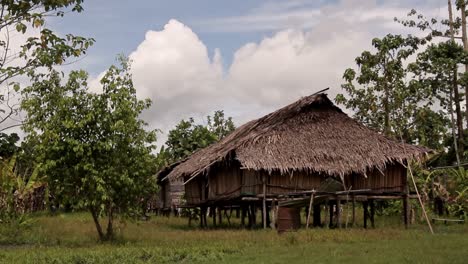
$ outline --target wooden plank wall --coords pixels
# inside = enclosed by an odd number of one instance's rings
[[[279,172],[274,172],[267,176],[267,194],[280,194],[311,190],[319,188],[321,183],[325,178],[325,177],[318,174],[311,173],[303,171],[296,171],[291,174],[283,175]]]
[[[170,208],[173,206],[177,206],[181,205],[184,192],[183,180],[182,179],[178,179],[178,180],[171,182],[167,180],[163,182],[163,183],[159,192],[157,204],[158,208]]]
[[[231,197],[236,197],[240,195],[241,191],[241,177],[242,172],[239,166],[231,167],[219,167],[211,171],[208,178],[208,188],[209,186],[208,195],[208,199],[213,199]]]
[[[367,178],[363,175],[359,175],[355,174],[345,177],[345,181],[346,185],[351,187],[355,190],[360,189],[372,189],[373,192],[381,193],[390,192],[402,192],[403,188],[404,178],[406,178],[406,169],[403,165],[399,164],[393,164],[388,166],[383,172],[384,174],[378,170],[374,170],[367,173]]]
[[[258,194],[261,189],[262,183],[261,179],[261,175],[258,171],[250,170],[242,170],[241,177],[242,186],[241,187],[241,194],[244,195],[254,195]]]
[[[190,205],[199,204],[202,200],[202,193],[201,195],[202,189],[202,177],[197,177],[184,185],[185,187],[185,198],[188,205]]]
[[[222,198],[234,198],[244,196],[253,196],[262,194],[263,190],[262,177],[265,176],[267,180],[267,195],[274,195],[304,191],[316,189],[317,191],[327,176],[309,172],[297,172],[287,175],[281,174],[279,171],[270,173],[264,171],[244,170],[240,169],[239,166],[218,166],[211,170],[208,176],[207,195],[209,200],[214,200]],[[406,175],[406,169],[400,164],[394,164],[388,166],[383,175],[380,171],[376,170],[370,171],[367,175],[367,179],[362,175],[353,174],[345,177],[345,181],[347,188],[352,187],[353,190],[364,189],[372,189],[372,191],[377,193],[394,192],[401,192],[403,189],[403,180]],[[202,194],[202,187],[206,177],[197,177],[185,185],[185,193],[187,204],[192,205],[199,204],[205,200]]]

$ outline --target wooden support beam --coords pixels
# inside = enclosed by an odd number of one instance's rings
[[[408,228],[409,226],[409,199],[407,194],[404,194],[403,197],[403,216],[405,228]]]
[[[369,213],[368,212],[368,201],[364,201],[363,204],[363,216],[364,228],[367,228],[367,222]]]
[[[266,204],[266,177],[264,176],[262,177],[263,181],[263,194],[262,209],[263,215],[262,219],[263,227],[265,230],[267,226],[266,220],[267,214],[266,209],[267,211]]]
[[[355,226],[356,222],[356,212],[355,208],[356,204],[356,199],[355,195],[352,195],[352,222],[351,226]]]
[[[230,221],[232,214],[232,208],[231,206],[230,212],[228,215],[227,210],[224,210],[224,215],[225,215],[229,226],[231,226],[231,222]]]
[[[245,227],[245,220],[246,216],[248,213],[247,214],[247,209],[244,203],[243,205],[242,203],[241,208],[241,226]]]
[[[200,226],[201,228],[205,228],[207,227],[207,223],[206,214],[207,210],[205,206],[201,206],[200,209]]]
[[[329,228],[332,228],[333,226],[333,201],[329,201]]]
[[[212,219],[213,223],[213,227],[216,227],[217,226],[216,221],[216,208],[217,207],[213,206],[211,208]]]
[[[253,224],[252,221],[252,213],[250,204],[248,205],[247,206],[247,215],[248,225],[247,223],[248,228],[251,228]]]
[[[370,208],[370,215],[371,227],[374,228],[375,228],[375,204],[374,200],[369,200]]]
[[[273,200],[271,206],[271,214],[272,220],[270,224],[270,226],[272,229],[276,229],[277,215],[277,211],[276,202],[277,201]]]
[[[248,227],[250,228],[254,228],[255,224],[256,226],[256,221],[255,208],[254,204],[250,204],[248,207]]]
[[[312,193],[310,197],[309,205],[308,210],[307,218],[306,223],[306,229],[310,228],[309,227],[311,213],[313,209],[312,209],[314,198],[314,193]]]
[[[324,222],[323,226],[326,226],[327,224],[328,218],[328,214],[329,216],[328,211],[330,209],[328,209],[330,201],[329,200],[327,196],[325,203],[324,204],[325,215],[324,213]]]
[[[218,223],[221,227],[222,223],[222,211],[221,207],[219,207],[217,208],[218,214]]]
[[[267,204],[267,214],[266,219],[267,223],[267,227],[271,227],[271,215],[272,211],[271,202],[269,207]]]
[[[341,228],[341,208],[340,210],[341,205],[341,201],[339,195],[336,199],[336,212],[337,218],[336,216],[337,226],[339,228]]]
[[[314,205],[313,206],[313,225],[314,227],[321,226],[321,206],[320,204],[316,204]]]
[[[200,206],[200,228],[204,228],[203,223],[203,208],[204,207]]]
[[[252,204],[251,206],[252,216],[252,225],[253,223],[252,227],[255,227],[257,223],[257,219],[256,214],[257,209],[255,205],[256,204]]]

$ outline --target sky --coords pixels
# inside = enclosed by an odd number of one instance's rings
[[[82,68],[90,73],[90,86],[93,91],[99,92],[99,79],[110,65],[115,63],[116,54],[125,54],[131,58],[133,79],[139,98],[152,98],[153,106],[141,116],[149,123],[149,129],[161,129],[159,145],[165,140],[168,131],[180,120],[194,117],[200,123],[205,116],[216,110],[224,110],[226,115],[232,116],[237,126],[330,86],[328,93],[331,99],[339,92],[343,73],[346,68],[355,67],[354,59],[363,51],[371,48],[371,39],[391,33],[412,33],[393,21],[394,17],[404,18],[411,8],[416,8],[426,14],[436,17],[446,16],[446,1],[439,0],[419,1],[336,0],[331,1],[293,0],[287,1],[269,0],[265,1],[257,0],[231,1],[209,0],[186,1],[178,0],[165,1],[153,0],[127,1],[119,0],[89,0],[84,2],[84,11],[78,14],[70,13],[63,18],[50,20],[47,24],[62,34],[70,33],[94,38],[97,42],[89,50],[87,55],[71,65],[67,66],[68,70]]]

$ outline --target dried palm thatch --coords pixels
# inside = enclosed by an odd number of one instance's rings
[[[368,128],[349,117],[333,104],[325,94],[316,94],[301,99],[261,118],[248,122],[219,142],[196,152],[187,159],[164,173],[171,180],[182,177],[194,177],[207,171],[216,163],[237,160],[243,169],[262,170],[270,171],[278,170],[283,173],[302,170],[323,173],[334,176],[342,176],[354,173],[365,175],[370,170],[375,168],[383,171],[388,163],[403,163],[409,159],[419,159],[431,150],[425,148],[401,143],[386,137]]]

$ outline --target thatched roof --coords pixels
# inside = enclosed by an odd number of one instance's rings
[[[353,173],[364,174],[370,170],[376,168],[382,171],[387,164],[397,162],[402,163],[408,159],[419,158],[430,151],[425,148],[402,143],[388,138],[368,128],[349,117],[333,104],[325,94],[316,94],[301,99],[261,118],[248,122],[220,141],[196,152],[187,159],[164,173],[170,179],[187,176],[193,177],[209,170],[212,165],[219,162],[237,160],[243,169],[289,172],[299,170],[313,171],[335,176],[342,176]]]

